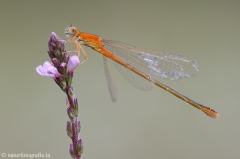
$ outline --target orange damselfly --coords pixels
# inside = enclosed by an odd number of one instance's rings
[[[189,77],[195,76],[199,71],[197,63],[193,60],[189,58],[174,54],[170,53],[162,52],[158,52],[141,49],[127,44],[115,41],[102,39],[102,38],[96,35],[83,32],[79,31],[76,27],[70,26],[65,29],[65,35],[69,38],[66,42],[74,42],[74,50],[78,52],[78,56],[80,59],[80,50],[83,54],[85,59],[81,63],[85,62],[88,58],[86,54],[81,45],[84,45],[90,47],[103,55],[105,74],[112,101],[116,101],[117,97],[116,88],[116,84],[115,84],[110,71],[108,67],[107,58],[111,59],[116,67],[120,72],[132,85],[141,90],[151,90],[154,84],[163,89],[167,91],[200,110],[201,110],[209,116],[215,119],[219,114],[217,112],[210,108],[202,105],[177,92],[171,88],[155,80],[157,78],[162,78],[172,80],[176,80],[184,78]]]

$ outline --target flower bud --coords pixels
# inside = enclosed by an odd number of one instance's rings
[[[54,80],[63,91],[66,92],[65,90],[66,86],[65,80],[63,78],[59,77],[55,77]]]
[[[83,144],[81,139],[79,140],[78,141],[77,145],[78,155],[80,155],[80,157],[83,153]]]
[[[61,73],[65,78],[66,75],[66,71],[67,67],[66,63],[62,62],[59,67],[59,69]]]
[[[67,123],[66,130],[69,137],[72,138],[73,134],[72,127],[72,123],[69,121],[67,121]]]
[[[74,94],[74,93],[72,89],[72,88],[71,86],[68,90],[68,94],[71,98]]]
[[[69,150],[70,156],[71,154],[72,159],[74,159],[74,155],[73,144],[70,144]]]
[[[69,107],[70,107],[70,104],[67,97],[66,100],[66,106]]]
[[[65,52],[66,53],[65,55],[64,53],[63,62],[68,63],[69,61],[70,56]]]
[[[54,56],[51,51],[47,51],[48,55],[49,55],[50,59],[54,58]]]
[[[72,124],[74,122],[75,114],[74,109],[72,107],[68,107],[67,110],[68,115],[70,120],[71,120]]]
[[[60,63],[59,59],[55,58],[53,58],[51,59],[53,64],[54,64],[55,67],[58,67]]]
[[[60,50],[59,48],[60,52],[64,52],[65,50],[65,45],[64,41],[61,41],[60,46]]]
[[[55,51],[54,49],[54,54],[56,58],[60,59],[61,52],[57,49]]]
[[[72,71],[68,71],[67,74],[67,82],[70,87],[72,84],[73,72]]]
[[[76,114],[78,115],[78,99],[76,97],[73,101],[75,113]]]

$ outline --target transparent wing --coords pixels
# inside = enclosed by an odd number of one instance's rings
[[[144,78],[133,72],[125,67],[114,61],[113,62],[115,66],[127,81],[137,88],[144,91],[148,91],[152,89],[154,85],[154,84],[150,82]]]
[[[148,91],[152,89],[154,85],[154,84],[150,82],[142,77],[133,72],[127,68],[121,65],[114,61],[113,62],[115,66],[127,81],[137,88],[144,91]],[[151,76],[151,70],[143,67],[142,66],[139,70],[139,64],[136,62],[135,62],[133,58],[129,58],[129,54],[128,50],[117,47],[115,47],[119,45],[116,45],[115,41],[105,41],[104,39],[104,48],[115,55],[116,56],[123,61],[127,63],[133,67],[144,73],[149,76]],[[114,44],[115,42],[115,46]],[[137,60],[136,58],[135,60]]]
[[[196,75],[199,71],[198,64],[192,59],[178,55],[170,53],[164,52],[159,52],[142,49],[126,44],[120,42],[108,40],[103,40],[104,48],[108,51],[112,53],[121,60],[127,63],[136,69],[149,76],[155,78],[157,77],[172,80],[178,80],[183,78],[192,77]],[[126,79],[133,85],[138,88],[142,90],[151,90],[152,86],[151,82],[148,81],[122,66],[115,62],[114,63],[117,68]]]
[[[105,73],[107,83],[110,95],[113,102],[116,102],[117,98],[117,87],[115,82],[113,78],[110,70],[109,67],[107,59],[107,57],[103,56],[103,61]]]

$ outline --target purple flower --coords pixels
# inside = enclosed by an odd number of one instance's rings
[[[61,75],[55,67],[51,65],[47,60],[43,65],[39,65],[36,69],[37,72],[42,76],[56,77],[60,77]]]
[[[72,72],[80,63],[78,56],[74,55],[75,56],[71,56],[69,60],[69,65],[68,70]]]
[[[51,63],[47,61],[42,65],[39,65],[36,69],[37,73],[41,75],[42,76],[46,76],[51,77],[53,78],[55,82],[67,96],[67,107],[68,105],[67,111],[70,121],[67,122],[67,128],[66,128],[68,136],[71,138],[72,142],[70,145],[69,151],[73,159],[80,159],[82,155],[83,151],[83,146],[82,141],[79,137],[81,127],[80,122],[78,119],[79,108],[78,107],[78,102],[77,98],[74,98],[74,94],[73,90],[72,81],[74,70],[80,63],[78,56],[72,56],[70,57],[65,49],[65,42],[58,37],[56,33],[52,32],[49,39],[48,44],[49,50],[47,51],[49,56],[51,60]]]

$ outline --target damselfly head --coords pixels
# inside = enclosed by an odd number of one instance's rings
[[[69,38],[75,35],[77,31],[77,28],[71,25],[69,26],[65,29],[65,31],[66,37]]]

